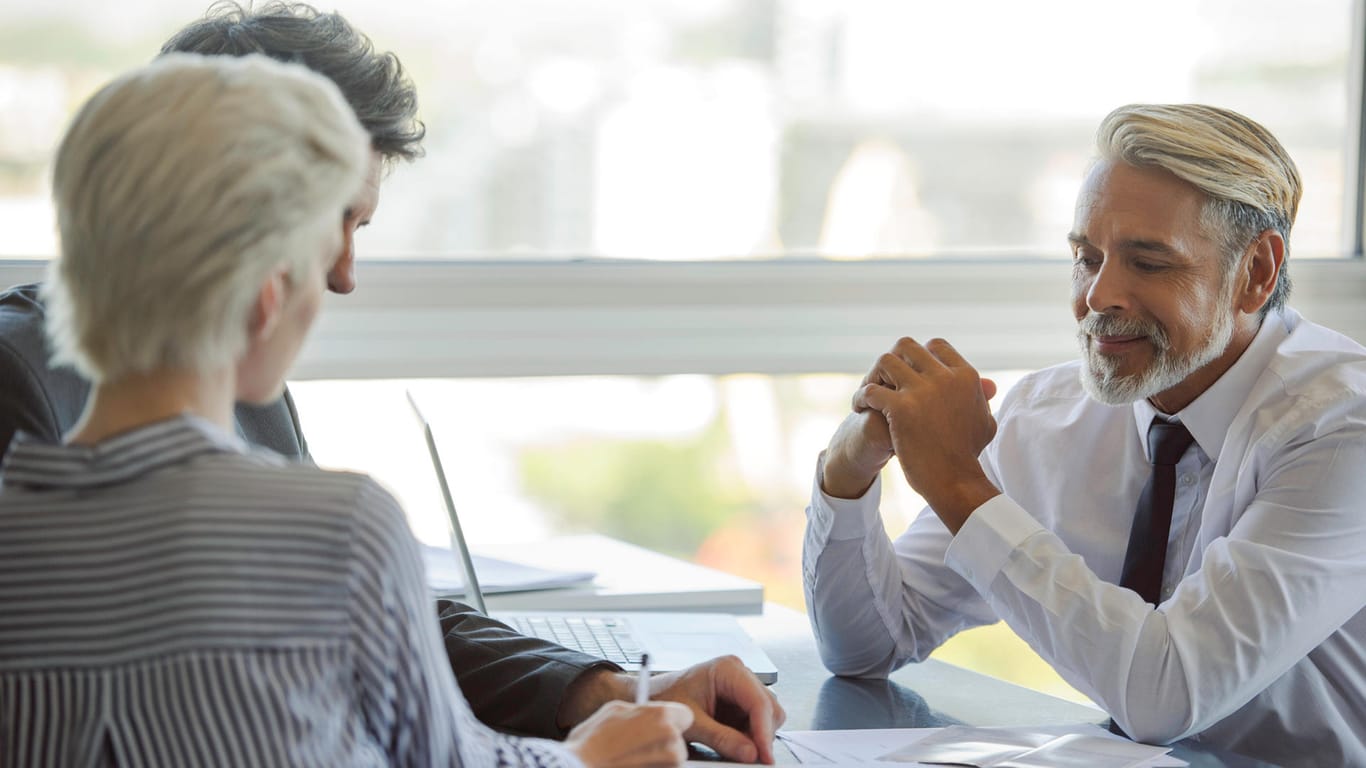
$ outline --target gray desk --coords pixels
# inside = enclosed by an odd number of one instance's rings
[[[671,557],[596,533],[558,537],[540,542],[477,548],[479,553],[556,570],[593,572],[598,574],[591,584],[561,589],[531,591],[486,595],[488,607],[496,611],[546,610],[625,611],[681,611],[759,614],[763,607],[763,586],[757,582]]]
[[[888,681],[835,678],[822,666],[805,614],[768,603],[762,617],[739,617],[742,624],[770,656],[779,670],[778,681],[772,688],[788,714],[786,729],[800,730],[937,727],[958,724],[981,726],[1026,726],[1106,722],[1106,716],[1097,709],[1066,701],[935,660],[909,665],[894,673]],[[1195,768],[1210,766],[1261,766],[1266,764],[1190,742],[1181,742],[1172,751]]]

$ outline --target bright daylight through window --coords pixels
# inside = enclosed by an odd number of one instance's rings
[[[1162,0],[1134,8],[1082,0],[973,3],[783,0],[418,1],[338,0],[334,5],[385,48],[398,52],[417,84],[429,133],[427,159],[396,171],[386,185],[383,212],[365,238],[366,256],[485,257],[495,254],[693,259],[821,254],[841,257],[979,255],[1062,256],[1074,188],[1090,152],[1093,127],[1113,106],[1136,101],[1206,101],[1246,112],[1282,137],[1304,174],[1307,189],[1295,235],[1298,256],[1342,256],[1350,100],[1351,0],[1293,3]],[[0,201],[0,256],[46,256],[54,247],[43,170],[68,110],[113,73],[145,60],[192,7],[171,0],[106,6],[67,1],[0,8]]]

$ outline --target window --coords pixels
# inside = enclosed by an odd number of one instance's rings
[[[800,601],[800,579],[792,558],[814,458],[843,412],[858,375],[901,334],[948,337],[984,371],[1033,370],[1074,356],[1064,238],[1097,123],[1112,107],[1135,101],[1205,101],[1241,110],[1283,139],[1305,177],[1306,193],[1293,237],[1294,304],[1315,319],[1366,341],[1366,264],[1361,263],[1365,1],[1155,0],[1141,7],[1074,0],[908,3],[891,0],[337,0],[333,5],[383,48],[398,52],[417,85],[429,134],[427,158],[392,171],[373,225],[360,234],[359,291],[329,301],[298,367],[295,388],[313,451],[322,463],[372,471],[399,492],[422,539],[441,542],[445,524],[419,436],[401,394],[410,385],[432,417],[473,539],[540,532],[575,526],[599,528],[768,581],[774,599]],[[145,61],[198,10],[183,2],[126,6],[59,3],[0,5],[0,260],[3,284],[36,280],[56,248],[47,181],[51,151],[76,105],[110,77]],[[680,476],[706,501],[669,543],[632,524],[631,511],[648,501],[655,516],[678,512],[640,487],[678,504]],[[899,530],[919,504],[891,478],[888,527]],[[966,650],[955,657],[1000,675]]]
[[[370,257],[614,257],[681,260],[790,257],[1061,257],[1076,184],[1090,156],[1093,128],[1110,108],[1133,101],[1207,101],[1241,110],[1264,123],[1286,142],[1305,176],[1307,192],[1294,236],[1297,256],[1343,257],[1358,217],[1351,213],[1361,65],[1350,36],[1359,0],[1317,0],[1307,3],[1162,0],[1137,13],[1127,6],[1072,0],[964,3],[786,0],[594,0],[569,4],[545,0],[387,3],[380,0],[339,0],[337,7],[385,49],[397,51],[417,82],[429,134],[427,159],[394,172],[366,248]],[[122,8],[16,5],[0,15],[0,255],[45,256],[54,251],[44,177],[51,148],[75,105],[113,74],[144,61],[190,16],[185,5],[162,3],[134,13]]]

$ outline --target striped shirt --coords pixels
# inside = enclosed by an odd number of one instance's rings
[[[416,543],[395,500],[368,477],[288,463],[273,454],[251,451],[237,438],[194,416],[182,416],[131,431],[92,446],[54,446],[19,437],[0,471],[0,766],[369,766],[373,765],[580,766],[559,743],[499,735],[476,721],[459,691],[441,645]]]

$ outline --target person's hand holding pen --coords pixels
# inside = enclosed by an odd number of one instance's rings
[[[690,708],[675,702],[649,702],[650,671],[647,653],[641,659],[642,670],[638,673],[634,705],[619,700],[608,702],[590,717],[570,732],[565,744],[589,768],[638,768],[648,766],[677,766],[687,759],[687,749],[682,734],[694,721]]]
[[[617,708],[626,707],[624,701],[632,698],[652,700],[651,706],[675,702],[689,709],[691,721],[683,729],[683,738],[709,747],[729,761],[773,763],[773,735],[785,720],[785,713],[774,695],[734,656],[724,656],[677,672],[653,675],[644,670],[638,675],[609,672],[591,672],[579,681],[580,689],[566,694],[573,707],[589,707],[598,712],[601,702],[615,700]]]
[[[649,683],[651,676],[651,671],[649,653],[642,653],[640,662],[641,668],[637,674],[637,682],[635,703],[638,705],[645,705],[649,700]]]
[[[708,746],[727,761],[773,764],[773,737],[786,718],[786,714],[773,693],[735,656],[722,656],[681,671],[655,675],[649,679],[649,696],[652,701],[677,701],[691,707],[694,717],[693,724],[684,733],[686,740]]]

